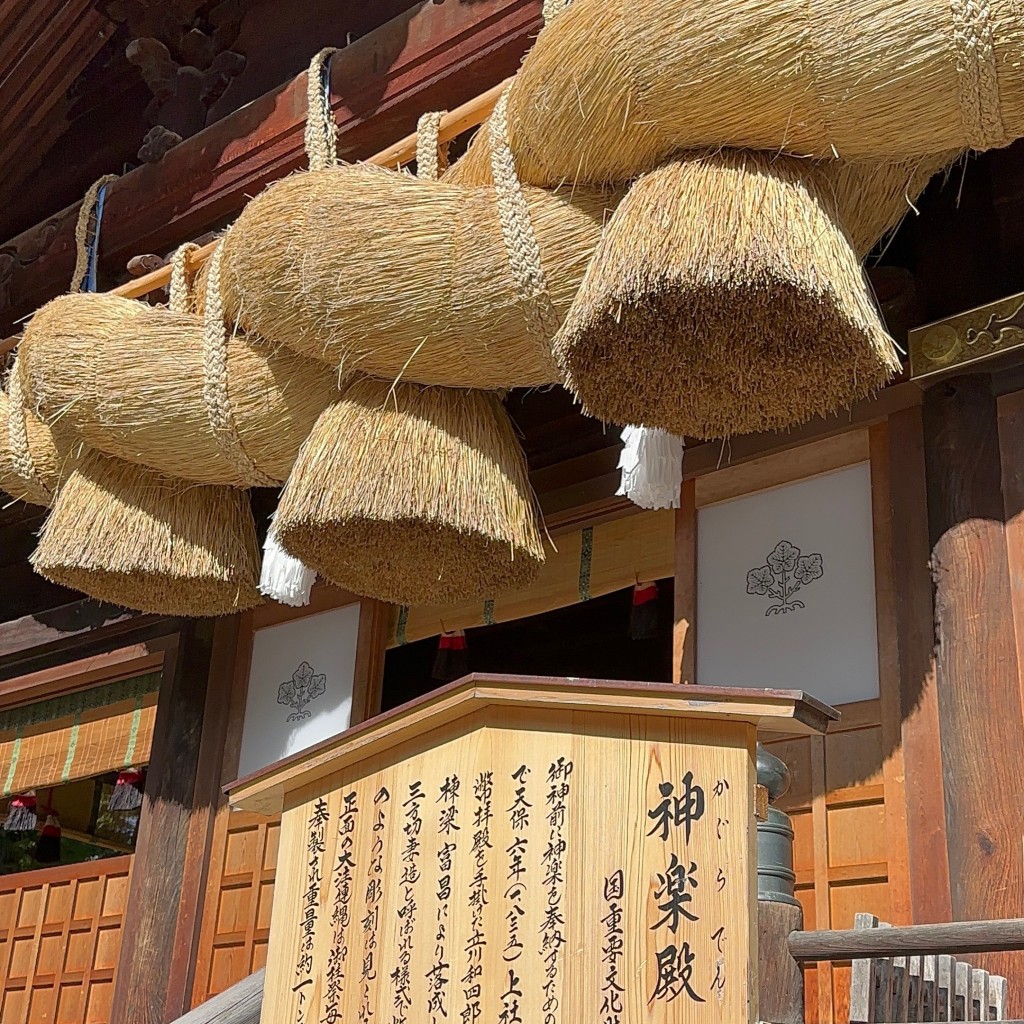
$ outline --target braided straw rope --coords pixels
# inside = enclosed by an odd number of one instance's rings
[[[528,204],[516,172],[515,161],[508,141],[506,109],[509,92],[508,88],[500,98],[488,122],[492,169],[497,207],[510,268],[528,329],[534,338],[546,346],[559,327],[558,318],[551,301],[541,260],[540,250],[530,217]]]
[[[15,472],[25,485],[27,493],[36,492],[39,497],[47,499],[44,504],[49,505],[54,496],[41,480],[31,454],[28,440],[22,380],[16,356],[10,371],[8,382],[8,443]]]
[[[418,177],[435,181],[448,168],[448,147],[447,143],[442,146],[439,141],[439,136],[441,121],[446,111],[426,112],[418,120],[416,132],[416,160]]]
[[[259,470],[243,448],[228,396],[227,333],[225,327],[220,282],[220,270],[222,245],[218,245],[209,259],[205,294],[203,344],[203,394],[212,433],[227,460],[232,464],[241,479],[250,479],[263,486],[277,485],[276,481]]]
[[[106,185],[117,180],[118,175],[110,174],[102,177],[92,184],[86,193],[80,208],[75,230],[76,250],[76,262],[69,291],[77,292],[82,290],[88,272],[89,254],[88,236],[91,222],[96,209],[100,190]]]
[[[542,16],[544,24],[548,24],[571,4],[572,0],[543,0],[542,9]]]
[[[191,310],[191,300],[186,265],[186,258],[189,253],[200,248],[196,243],[190,242],[182,245],[174,251],[171,260],[171,276],[169,288],[168,305],[169,311],[178,314],[188,314]]]
[[[323,84],[323,74],[337,48],[329,47],[321,50],[312,58],[307,73],[307,116],[304,134],[304,142],[310,170],[321,170],[337,164],[337,126]]]
[[[988,0],[949,0],[953,23],[953,40],[960,86],[960,105],[962,125],[973,148],[984,149],[1003,146],[1010,141],[1007,137],[1001,114],[997,65],[994,46],[994,30]]]

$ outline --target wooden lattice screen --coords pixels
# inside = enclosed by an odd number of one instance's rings
[[[54,1024],[107,1024],[133,857],[129,855],[0,877],[0,1020],[5,1024],[24,1024],[45,1021]]]
[[[197,1005],[265,965],[279,838],[279,821],[239,811],[225,811],[212,854],[200,949],[197,957],[192,1005]]]

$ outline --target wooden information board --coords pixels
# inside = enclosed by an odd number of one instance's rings
[[[796,693],[492,677],[471,677],[231,787],[232,802],[252,810],[284,810],[262,1019],[287,1024],[443,1024],[554,1024],[698,1021],[739,1023],[756,1021],[756,889],[754,748],[757,726],[796,732],[823,729],[831,710]]]

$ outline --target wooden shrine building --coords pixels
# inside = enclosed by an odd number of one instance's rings
[[[214,619],[140,612],[49,582],[29,565],[47,510],[3,495],[0,530],[0,819],[23,794],[34,793],[39,830],[0,835],[0,1024],[169,1024],[263,969],[281,1020],[306,1019],[270,955],[274,891],[304,891],[300,858],[320,798],[342,828],[344,786],[372,805],[374,771],[393,788],[416,782],[408,768],[371,760],[394,727],[409,765],[430,764],[425,734],[482,773],[484,732],[501,771],[517,768],[503,712],[522,727],[521,745],[547,769],[545,694],[558,702],[579,763],[617,736],[624,780],[639,762],[627,749],[629,714],[661,738],[688,721],[745,788],[754,738],[788,765],[793,783],[776,804],[792,821],[794,891],[806,932],[852,930],[858,913],[901,927],[1024,917],[1024,384],[1024,141],[964,157],[932,179],[899,225],[865,261],[887,331],[907,351],[895,380],[849,408],[790,428],[709,441],[687,436],[676,508],[642,509],[620,493],[621,428],[584,415],[563,386],[514,387],[504,397],[552,546],[534,582],[482,600],[400,606],[319,580],[304,607],[268,602]],[[8,372],[26,319],[68,288],[77,260],[79,207],[92,182],[109,173],[91,270],[95,291],[166,303],[172,251],[187,241],[208,246],[265,186],[306,166],[307,64],[323,46],[338,46],[325,74],[340,160],[412,164],[420,115],[440,110],[440,140],[462,155],[544,25],[541,0],[433,0],[289,4],[265,0],[9,0],[0,10],[0,342]],[[803,1020],[828,1024],[851,1020],[851,959],[802,958]],[[1008,980],[1007,1018],[1024,1017],[1024,958],[1012,939],[971,960]],[[245,493],[263,541],[278,487],[254,486]],[[757,914],[743,900],[721,911],[756,939]],[[592,797],[604,814],[638,826],[607,789]],[[593,680],[594,708],[580,711],[576,689],[550,680]],[[610,711],[635,682],[653,683],[632,711]],[[116,789],[130,783],[141,795],[136,808],[110,808]],[[634,599],[655,583],[645,627],[637,629]],[[745,790],[728,798],[731,815],[752,817]],[[58,819],[59,842],[40,845],[47,818]],[[353,829],[367,851],[375,840],[368,820]],[[331,1020],[326,990],[313,1020]],[[422,774],[436,790],[445,780],[432,766]],[[658,696],[674,683],[694,697]],[[505,676],[527,677],[511,698]],[[746,863],[747,897],[757,880]]]

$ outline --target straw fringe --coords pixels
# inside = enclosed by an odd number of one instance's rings
[[[547,336],[542,346],[531,333],[511,270],[493,188],[462,189],[363,164],[294,175],[274,184],[250,202],[223,241],[222,283],[225,313],[241,327],[347,371],[360,371],[383,378],[460,387],[498,388],[544,384],[559,379]],[[547,191],[524,189],[557,324],[568,309],[602,229],[605,213],[618,196],[592,189]]]
[[[255,528],[246,492],[233,488],[189,484],[94,452],[86,455],[61,489],[30,562],[37,572],[53,582],[77,589],[97,599],[149,613],[192,616],[225,615],[257,605],[261,599],[257,588],[258,550]]]
[[[658,165],[679,150],[723,146],[830,159],[899,161],[948,151],[1004,145],[1024,134],[1024,23],[1016,0],[963,0],[893,4],[870,0],[765,3],[758,0],[708,0],[578,0],[541,33],[517,74],[507,111],[509,139],[521,181],[538,186],[626,181]],[[485,183],[491,179],[485,131],[480,131],[463,158],[462,182]]]
[[[900,366],[895,348],[879,319],[859,262],[839,224],[834,204],[802,161],[726,151],[682,158],[638,179],[610,221],[575,301],[554,343],[568,385],[590,415],[616,423],[652,425],[678,435],[712,438],[790,426],[848,405],[883,385]]]
[[[405,605],[440,603],[489,596],[530,583],[545,557],[525,461],[506,413],[494,394],[360,379],[349,387],[343,399],[325,411],[304,445],[278,507],[274,525],[283,548],[329,580],[354,592]]]
[[[301,444],[322,410],[338,395],[336,376],[319,364],[244,336],[232,335],[222,347],[218,402],[226,402],[244,453],[251,457],[254,469],[231,456],[222,435],[216,432],[202,383],[206,370],[203,321],[197,315],[172,313],[166,309],[107,294],[78,294],[57,298],[38,311],[26,328],[20,359],[27,399],[47,422],[60,422],[97,450],[178,477],[204,483],[249,486],[285,480]]]

